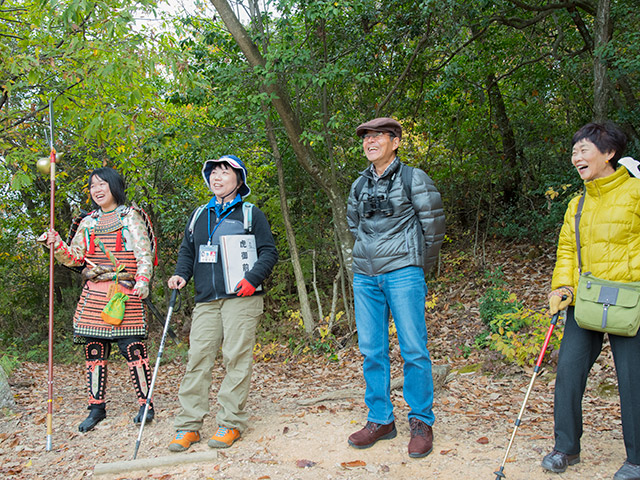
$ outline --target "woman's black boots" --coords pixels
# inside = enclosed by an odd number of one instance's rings
[[[87,432],[91,430],[101,421],[106,418],[106,413],[105,404],[103,403],[101,404],[89,405],[88,409],[90,412],[87,418],[80,424],[78,428],[80,432]]]
[[[145,424],[150,422],[154,419],[155,415],[154,407],[152,402],[150,402],[149,407],[145,421]],[[142,421],[146,404],[145,405],[141,405],[138,413],[133,420],[135,424],[140,424]]]

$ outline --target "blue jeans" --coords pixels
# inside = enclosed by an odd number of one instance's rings
[[[406,267],[394,271],[374,276],[355,274],[353,283],[356,323],[360,350],[363,356],[363,371],[366,384],[365,403],[369,409],[368,420],[380,424],[389,424],[394,420],[393,409],[390,397],[389,318],[389,313],[393,315],[404,365],[404,381],[403,396],[410,408],[409,418],[417,418],[432,426],[435,420],[432,409],[433,401],[433,384],[431,360],[427,346],[427,332],[425,320],[425,299],[427,291],[423,269],[419,267]]]

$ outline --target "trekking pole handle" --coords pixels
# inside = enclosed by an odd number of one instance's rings
[[[175,306],[176,301],[178,293],[178,289],[173,289],[170,299],[169,305],[172,310]]]

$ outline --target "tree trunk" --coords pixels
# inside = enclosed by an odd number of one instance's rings
[[[609,98],[603,99],[601,94],[595,92],[601,87],[596,87],[596,85],[602,86],[607,95],[611,97],[615,108],[622,111],[623,110],[634,111],[638,109],[638,103],[627,75],[621,73],[617,81],[616,85],[620,90],[620,95],[615,89],[608,78],[608,70],[605,65],[596,65],[600,60],[599,58],[594,61],[594,104],[599,104],[604,103],[605,108]],[[583,38],[585,45],[589,52],[593,53],[594,47],[594,41],[577,10],[573,6],[569,11],[575,23]],[[640,135],[635,125],[631,122],[627,120],[622,122],[622,128],[629,137],[635,141],[637,145],[640,145]],[[594,121],[607,118],[598,113],[602,106],[594,107]],[[606,30],[606,43],[611,37],[610,32],[614,29],[608,19]],[[595,29],[600,29],[600,24],[596,21]],[[609,13],[605,14],[609,19]],[[596,14],[601,11],[597,9]],[[600,80],[595,80],[597,76]]]
[[[265,119],[266,133],[272,149],[277,169],[280,198],[281,211],[290,252],[296,283],[301,313],[303,320],[305,332],[310,338],[312,336],[316,326],[312,311],[309,302],[306,285],[300,262],[297,244],[294,231],[290,220],[282,161],[272,123],[269,117],[269,113],[267,107],[263,106],[265,113]]]
[[[602,56],[602,50],[607,44],[609,40],[609,30],[610,0],[599,0],[597,7],[596,20],[594,28],[595,32],[594,53],[595,53],[593,70],[594,80],[594,103],[593,120],[596,122],[603,122],[608,118],[609,86],[607,79],[607,68],[606,63]]]
[[[503,156],[503,167],[505,174],[502,182],[505,201],[509,201],[518,197],[522,181],[517,160],[517,154],[515,136],[507,114],[505,104],[494,73],[487,74],[486,86],[490,104],[502,138]]]
[[[353,240],[346,221],[346,201],[335,177],[330,170],[323,168],[316,159],[313,150],[304,145],[300,140],[302,129],[299,119],[293,110],[286,89],[286,85],[283,80],[278,79],[273,82],[264,81],[263,88],[269,94],[272,104],[279,116],[287,134],[289,141],[299,163],[328,196],[329,204],[332,210],[334,225],[344,257],[350,263]],[[252,67],[264,67],[266,63],[257,46],[251,39],[226,0],[210,0],[220,17]]]

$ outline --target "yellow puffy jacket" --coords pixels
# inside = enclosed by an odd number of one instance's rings
[[[640,180],[630,176],[626,168],[621,167],[614,174],[585,183],[586,195],[579,228],[581,248],[582,272],[591,272],[594,276],[605,279],[624,282],[640,282]],[[564,286],[571,286],[577,289],[579,276],[575,231],[575,217],[580,196],[570,200],[564,219],[559,238],[556,263],[552,279],[552,290]]]

